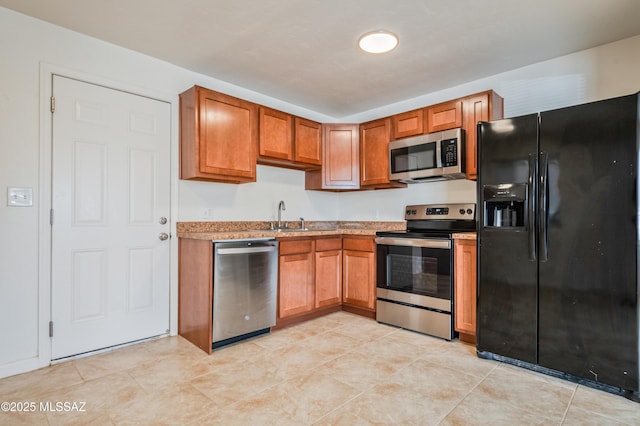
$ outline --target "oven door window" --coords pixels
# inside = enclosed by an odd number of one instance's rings
[[[392,149],[390,153],[391,161],[391,173],[401,173],[413,171],[433,169],[437,167],[436,154],[436,142],[430,142],[412,146]]]
[[[416,247],[394,246],[385,246],[386,258],[385,272],[386,282],[378,282],[378,286],[393,290],[450,300],[452,291],[451,258],[451,250]]]

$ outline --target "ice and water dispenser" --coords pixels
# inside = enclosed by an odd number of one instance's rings
[[[525,215],[527,210],[527,184],[500,184],[498,185],[487,185],[483,186],[484,212],[484,227],[497,228],[524,228],[526,221]]]

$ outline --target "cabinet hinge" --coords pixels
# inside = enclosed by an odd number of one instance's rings
[[[53,96],[51,96],[50,101],[50,109],[53,114],[55,111],[55,97]]]
[[[52,209],[50,209],[50,225],[53,225],[54,221],[54,210]]]
[[[50,321],[49,324],[49,337],[53,337],[53,321]]]

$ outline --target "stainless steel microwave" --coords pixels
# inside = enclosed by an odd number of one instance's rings
[[[464,143],[464,131],[459,128],[389,142],[390,179],[408,183],[415,183],[439,180],[461,179],[465,178]]]

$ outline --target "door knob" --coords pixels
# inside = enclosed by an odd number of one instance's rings
[[[162,217],[159,219],[159,223],[163,225],[167,223],[167,219],[166,217]]]
[[[160,233],[159,235],[159,239],[162,241],[167,240],[169,237],[170,236],[166,233]]]

